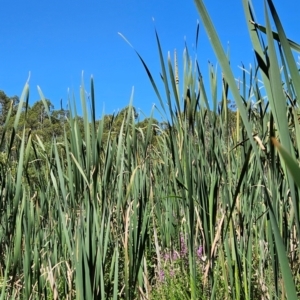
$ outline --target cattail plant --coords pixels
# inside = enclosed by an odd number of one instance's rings
[[[240,79],[236,81],[203,2],[194,0],[221,67],[221,74],[209,62],[208,87],[204,83],[202,68],[185,47],[182,62],[169,52],[166,61],[157,32],[155,32],[164,90],[160,91],[155,79],[141,55],[137,53],[159,100],[164,121],[160,125],[154,118],[154,110],[142,129],[137,123],[133,104],[133,92],[129,105],[121,115],[96,120],[96,103],[93,77],[90,82],[90,104],[88,108],[84,84],[79,88],[82,117],[78,115],[75,100],[69,99],[70,112],[61,137],[46,141],[26,127],[26,122],[29,94],[29,83],[25,85],[16,114],[12,116],[12,107],[1,131],[0,182],[0,299],[278,299],[299,297],[299,146],[300,125],[298,120],[299,72],[292,51],[299,51],[300,46],[286,37],[273,3],[269,0],[265,2],[265,27],[256,23],[251,1],[242,0],[250,35],[257,58],[253,66],[247,69],[242,65]],[[51,123],[51,114],[42,91],[38,88],[47,115]],[[235,109],[230,108],[229,96],[233,98]],[[272,19],[277,32],[271,30]],[[196,38],[197,46],[199,29],[198,23]],[[120,121],[118,130],[113,126]]]

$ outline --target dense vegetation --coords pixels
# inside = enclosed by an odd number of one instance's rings
[[[285,299],[296,299],[300,296],[299,255],[299,147],[298,96],[300,92],[300,75],[291,50],[299,50],[300,46],[286,38],[271,1],[267,1],[265,27],[256,24],[247,0],[243,0],[246,18],[251,20],[249,31],[257,58],[254,69],[242,71],[241,82],[237,85],[204,6],[200,0],[196,4],[222,68],[222,81],[211,65],[209,69],[210,89],[205,88],[197,59],[193,61],[185,48],[183,82],[179,81],[176,54],[173,63],[169,54],[166,65],[157,39],[162,68],[161,77],[165,86],[167,107],[147,66],[143,63],[165,114],[165,123],[159,123],[151,116],[139,123],[132,103],[115,116],[109,114],[98,121],[95,117],[94,83],[91,78],[91,108],[87,109],[83,83],[81,89],[82,116],[77,116],[75,104],[69,103],[70,110],[56,110],[40,91],[41,99],[32,106],[28,106],[29,86],[26,82],[21,98],[7,96],[0,91],[1,152],[0,166],[0,299]],[[271,32],[268,9],[274,21],[278,34]],[[229,95],[234,99],[235,108],[230,110]],[[261,81],[265,89],[264,95],[261,89]]]

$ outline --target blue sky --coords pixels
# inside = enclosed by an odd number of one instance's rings
[[[40,86],[46,98],[50,99],[56,108],[60,108],[60,98],[66,108],[69,89],[71,96],[73,92],[79,106],[80,101],[79,92],[82,71],[84,71],[85,88],[89,93],[89,79],[92,74],[94,78],[97,106],[97,118],[102,115],[103,110],[107,113],[113,113],[128,105],[132,89],[134,85],[134,106],[149,116],[153,103],[159,104],[151,85],[141,63],[133,50],[118,34],[119,31],[127,38],[144,59],[156,80],[160,82],[160,66],[154,30],[157,29],[165,56],[176,48],[180,69],[185,40],[188,46],[190,54],[194,54],[196,23],[200,20],[193,0],[179,0],[175,1],[167,0],[90,0],[14,1],[2,0],[0,14],[0,90],[4,90],[8,96],[20,95],[30,71],[30,104],[34,103],[39,97],[36,86]],[[231,57],[231,66],[239,72],[238,67],[242,62],[247,66],[254,61],[242,7],[242,1],[232,0],[223,1],[215,0],[207,0],[205,3],[225,48],[229,41]],[[273,1],[289,38],[299,42],[299,18],[300,4],[299,0]],[[207,83],[208,60],[216,64],[216,59],[211,49],[203,27],[200,22],[200,33],[197,55],[204,78]],[[264,24],[262,0],[252,0],[260,23]]]

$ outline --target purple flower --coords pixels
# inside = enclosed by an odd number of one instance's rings
[[[196,253],[197,253],[197,256],[200,260],[202,258],[203,252],[203,247],[201,246],[199,246]]]
[[[170,272],[170,276],[173,277],[174,277],[175,273],[173,269],[171,269]]]
[[[168,252],[167,251],[164,255],[164,260],[167,261],[169,260],[170,256]]]
[[[165,278],[165,274],[163,270],[160,270],[159,273],[159,279],[162,283],[163,282]]]
[[[179,259],[179,253],[177,251],[173,250],[172,255],[172,260],[175,261],[178,259]]]
[[[180,256],[182,257],[186,256],[186,255],[188,251],[187,252],[187,248],[184,238],[184,237],[181,233],[180,238]]]

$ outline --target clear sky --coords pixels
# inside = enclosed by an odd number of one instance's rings
[[[72,0],[37,1],[1,0],[0,16],[0,90],[4,90],[8,96],[20,95],[30,71],[30,104],[39,99],[36,86],[40,86],[46,98],[50,99],[58,110],[61,98],[66,108],[68,96],[68,90],[75,95],[78,105],[80,104],[79,91],[82,71],[84,71],[85,88],[89,93],[89,79],[92,74],[94,78],[97,106],[97,118],[102,115],[103,110],[107,113],[113,113],[128,105],[132,89],[134,85],[134,106],[149,115],[153,103],[159,104],[145,71],[134,51],[118,34],[119,31],[125,36],[145,60],[155,79],[159,82],[160,65],[154,31],[154,27],[157,29],[165,56],[176,49],[179,61],[179,68],[182,68],[182,56],[185,40],[188,46],[190,54],[194,54],[195,36],[197,20],[200,20],[193,0]],[[224,46],[230,43],[231,65],[238,73],[238,67],[242,61],[246,66],[253,62],[253,55],[242,7],[242,1],[234,0],[207,0],[205,3]],[[278,0],[273,1],[289,38],[300,43],[299,22],[300,0]],[[216,60],[210,46],[203,27],[200,22],[200,34],[197,54],[205,81],[207,82],[208,60],[215,64]],[[263,0],[253,0],[259,23],[264,24],[263,11]]]

